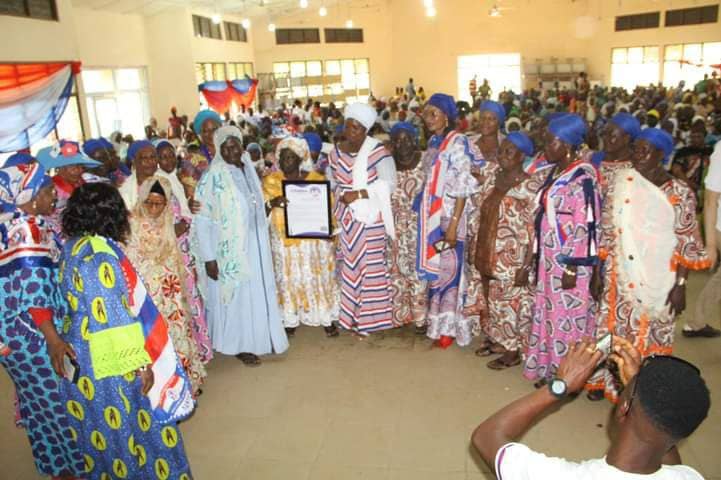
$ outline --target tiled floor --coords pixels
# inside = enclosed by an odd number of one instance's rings
[[[415,337],[411,330],[379,334],[361,342],[347,334],[335,339],[326,339],[321,329],[300,328],[287,355],[266,359],[260,368],[247,368],[232,357],[219,357],[209,366],[209,378],[195,416],[181,426],[196,480],[327,479],[370,480],[474,480],[494,478],[469,447],[469,436],[476,425],[493,411],[533,388],[521,378],[519,367],[502,373],[488,370],[471,348],[432,349],[429,340]],[[551,454],[580,459],[602,455],[608,443],[604,430],[611,407],[606,402],[592,403],[581,397],[544,419],[525,438],[527,444]],[[721,438],[721,340],[688,340],[678,336],[676,353],[701,366],[715,401],[709,418],[681,449],[684,460],[711,479],[721,480],[719,449]],[[0,374],[0,479],[29,480],[37,478],[24,432],[13,427],[11,387],[6,374]],[[691,308],[704,277],[695,275],[689,285]]]

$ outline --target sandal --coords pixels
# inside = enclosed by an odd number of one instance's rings
[[[492,344],[491,340],[485,339],[487,340],[483,340],[479,348],[475,350],[475,355],[479,356],[480,357],[485,357],[491,355],[490,348]]]
[[[292,337],[294,336],[296,331],[296,327],[286,327],[285,330],[287,337]]]
[[[257,355],[250,353],[240,353],[235,357],[242,361],[245,366],[252,367],[256,367],[261,365],[260,359]]]
[[[521,362],[521,358],[520,354],[516,351],[512,352],[507,352],[500,357],[488,363],[487,367],[494,370],[503,370],[507,368],[519,365]]]
[[[338,329],[335,325],[325,326],[324,329],[325,333],[328,338],[338,337],[339,335],[339,331]]]

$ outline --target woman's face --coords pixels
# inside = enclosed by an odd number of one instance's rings
[[[490,111],[486,110],[480,113],[480,119],[479,123],[480,133],[485,136],[488,135],[497,135],[499,128],[499,124],[498,119],[495,114]]]
[[[248,151],[251,157],[251,158],[254,163],[259,161],[261,158],[261,151],[256,148],[253,149]]]
[[[108,150],[102,148],[98,148],[89,156],[93,159],[101,163],[102,164],[90,170],[100,176],[105,176],[112,170],[114,170],[113,165],[113,161]]]
[[[36,214],[43,215],[51,215],[55,209],[57,196],[55,188],[53,184],[50,184],[40,190],[33,200],[36,210]]]
[[[133,161],[138,176],[141,177],[146,178],[155,174],[158,167],[158,156],[155,148],[151,146],[147,146],[138,151]]]
[[[298,173],[299,169],[302,159],[294,152],[288,148],[284,148],[280,151],[279,158],[279,167],[282,172],[286,175],[293,175]]]
[[[657,149],[647,141],[642,139],[634,141],[633,148],[632,162],[635,169],[642,172],[644,171],[648,171],[657,166],[663,158],[663,152]]]
[[[229,164],[238,166],[242,164],[242,159],[243,149],[242,145],[239,140],[235,137],[230,137],[224,141],[221,146],[221,155],[225,162]]]
[[[162,214],[166,206],[167,202],[166,198],[162,195],[155,193],[151,192],[148,196],[144,202],[145,211],[150,218],[155,219],[159,218]]]
[[[550,130],[546,130],[545,137],[544,135],[545,143],[544,150],[546,159],[550,163],[558,163],[565,157],[568,155],[569,151],[568,145],[564,143],[564,142],[553,134]]]
[[[83,165],[71,165],[58,168],[58,174],[62,179],[66,181],[72,185],[77,185],[81,182],[84,169]]]
[[[220,127],[219,123],[212,119],[207,119],[202,123],[200,135],[202,143],[207,146],[213,146],[213,137],[216,130]]]
[[[426,105],[423,110],[422,117],[425,124],[429,131],[430,131],[434,134],[440,134],[448,125],[448,117],[438,108],[432,105]]]
[[[165,145],[158,151],[158,162],[161,169],[167,173],[171,173],[175,172],[177,165],[177,159],[174,148],[169,145]]]
[[[401,159],[412,158],[416,148],[415,141],[412,135],[406,130],[400,130],[392,136],[391,141],[392,151],[393,155],[396,160]]]
[[[609,121],[605,126],[602,134],[602,138],[604,143],[604,150],[609,153],[619,152],[629,146],[630,140],[629,135],[617,125]]]
[[[361,123],[354,119],[348,119],[345,121],[344,136],[346,141],[353,146],[360,147],[363,143],[366,137],[366,129]]]
[[[523,153],[508,139],[504,139],[500,146],[497,158],[500,167],[505,170],[516,170],[521,164],[522,166],[525,157]]]

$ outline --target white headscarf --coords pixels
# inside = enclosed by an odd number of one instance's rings
[[[280,154],[283,149],[289,149],[297,155],[301,160],[300,169],[307,172],[312,171],[313,165],[308,145],[305,139],[296,137],[289,136],[281,140],[276,147],[275,154],[276,161],[279,162],[280,158]]]
[[[346,105],[344,116],[347,119],[353,119],[357,121],[368,130],[373,126],[377,118],[377,114],[374,108],[367,104],[359,103]]]

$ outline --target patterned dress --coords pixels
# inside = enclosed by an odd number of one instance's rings
[[[58,378],[52,367],[47,351],[46,341],[35,322],[30,310],[47,312],[59,331],[65,310],[65,304],[58,285],[57,275],[58,247],[49,228],[42,219],[22,215],[0,225],[0,305],[0,364],[4,367],[14,384],[17,396],[21,424],[26,430],[37,469],[41,474],[54,476],[69,475],[80,476],[84,470],[82,455],[71,434],[69,420],[64,407],[65,398],[60,389]]]
[[[193,153],[186,158],[182,159],[179,164],[179,171],[178,176],[185,189],[188,196],[192,197],[195,191],[195,189],[203,174],[208,168],[212,160],[210,153],[205,145],[201,145],[199,153]]]
[[[295,328],[301,324],[311,326],[329,326],[339,318],[338,286],[335,275],[335,246],[333,240],[311,239],[288,239],[285,235],[284,208],[274,208],[270,216],[270,241],[273,254],[275,276],[279,301],[284,327]],[[282,194],[282,183],[284,176],[282,172],[274,172],[263,178],[263,191],[266,202]],[[311,181],[322,181],[326,178],[321,174],[311,171],[304,180]]]
[[[351,207],[338,200],[334,208],[334,215],[340,228],[338,269],[341,283],[341,296],[339,322],[343,328],[361,333],[367,333],[392,328],[393,324],[392,318],[390,278],[386,261],[386,230],[381,218],[374,224],[369,225],[356,220]],[[357,155],[345,153],[336,148],[331,151],[329,158],[331,169],[335,183],[334,191],[336,199],[340,199],[344,193],[353,190],[353,168]],[[379,180],[378,165],[384,161],[393,161],[388,150],[379,143],[368,155],[368,184],[370,185]]]
[[[397,186],[391,196],[391,201],[397,237],[389,242],[388,260],[391,278],[391,295],[393,307],[393,321],[395,326],[400,326],[411,323],[421,327],[425,325],[426,320],[428,296],[428,286],[426,281],[421,279],[416,268],[416,258],[418,247],[418,214],[413,209],[413,203],[422,190],[425,180],[425,176],[422,161],[415,168],[408,170],[397,170]]]
[[[570,346],[582,338],[595,336],[596,326],[592,310],[593,304],[589,289],[593,266],[598,260],[597,226],[601,211],[596,170],[591,164],[578,159],[562,172],[557,173],[557,167],[552,171],[541,190],[539,198],[539,211],[536,218],[537,280],[535,303],[523,375],[532,380],[552,377]],[[561,283],[564,270],[568,266],[577,266],[576,286],[570,289],[563,289]]]
[[[430,279],[429,287],[428,328],[428,337],[437,341],[442,336],[454,338],[459,346],[470,345],[474,321],[463,312],[467,285],[467,267],[465,247],[468,231],[469,208],[467,203],[457,225],[457,240],[455,248],[445,250],[440,253],[440,271],[436,278]],[[468,138],[461,134],[457,134],[446,144],[447,139],[434,136],[430,140],[428,149],[424,153],[422,163],[427,168],[424,195],[429,191],[430,184],[435,181],[439,188],[437,197],[440,198],[440,231],[445,232],[453,214],[457,198],[468,198],[479,190],[478,184],[475,178],[470,174],[472,162],[474,158]],[[427,212],[421,212],[419,222],[427,222]],[[438,177],[433,179],[434,169],[438,169]],[[419,255],[425,254],[419,247]]]
[[[531,278],[527,287],[514,286],[516,274],[523,265],[529,250],[533,248],[534,232],[534,220],[537,193],[546,175],[531,175],[509,190],[503,191],[495,187],[495,178],[499,170],[494,164],[487,167],[491,180],[483,182],[479,196],[481,225],[488,225],[487,229],[479,231],[476,246],[475,262],[479,267],[484,294],[480,300],[482,330],[486,337],[510,351],[525,351],[532,315],[534,300]]]
[[[66,407],[71,419],[71,435],[79,444],[85,460],[84,480],[105,480],[111,478],[177,480],[192,479],[180,432],[172,423],[163,423],[157,419],[148,396],[143,396],[141,380],[135,373],[138,363],[149,363],[145,341],[153,332],[144,332],[145,322],[140,317],[155,317],[159,314],[151,302],[144,304],[134,292],[138,277],[116,244],[100,237],[71,238],[65,245],[61,267],[61,287],[70,306],[70,315],[63,328],[63,336],[74,348],[80,368],[80,376],[77,385],[65,380],[61,385],[67,400]],[[136,302],[143,304],[138,317],[131,314]],[[122,353],[108,345],[125,346]],[[125,374],[116,374],[123,369]]]

